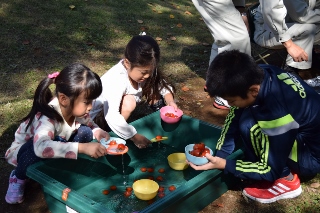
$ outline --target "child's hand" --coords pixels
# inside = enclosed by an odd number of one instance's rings
[[[107,154],[106,152],[106,148],[102,145],[99,143],[93,142],[89,142],[91,143],[79,143],[78,148],[78,153],[82,153],[94,158],[98,158]]]
[[[101,129],[97,129],[94,133],[94,137],[99,141],[103,138],[107,139],[106,140],[106,141],[109,140],[110,136],[109,133]]]
[[[135,134],[137,135],[134,135],[131,139],[134,143],[139,149],[148,147],[149,144],[151,144],[151,141],[144,136],[139,134]]]
[[[168,103],[168,105],[174,107],[174,110],[177,111],[178,107],[176,103],[173,101],[172,101]]]
[[[187,163],[194,169],[197,170],[201,170],[218,169],[225,169],[226,164],[226,160],[222,158],[210,155],[211,154],[206,154],[206,158],[210,161],[208,163],[200,166],[198,166],[188,161]]]

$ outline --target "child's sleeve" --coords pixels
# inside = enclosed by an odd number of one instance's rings
[[[239,137],[239,119],[242,113],[242,109],[237,108],[235,107],[231,107],[229,112],[225,120],[225,122],[219,139],[218,140],[216,147],[216,156],[223,158],[225,158],[233,152],[235,147],[235,142],[238,137]]]
[[[38,120],[36,117],[31,127],[34,132],[33,145],[34,143],[34,151],[37,156],[41,158],[66,158],[77,159],[78,151],[78,142],[66,142],[54,141],[55,135],[55,130],[58,123],[57,123],[45,116],[40,116],[42,117]]]
[[[163,87],[160,91],[160,95],[164,97],[165,95],[172,92],[173,94],[173,90],[171,86],[169,85],[167,86],[171,89],[169,90],[165,87]]]

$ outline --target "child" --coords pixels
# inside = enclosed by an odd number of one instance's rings
[[[33,105],[28,115],[24,118],[15,134],[15,139],[11,146],[6,152],[5,157],[8,162],[17,167],[11,173],[9,180],[9,187],[5,198],[7,203],[14,204],[23,202],[24,189],[27,177],[26,173],[28,166],[40,161],[44,158],[62,158],[77,159],[78,153],[82,153],[95,158],[105,155],[105,147],[99,143],[89,143],[94,137],[99,140],[103,138],[109,139],[109,134],[98,127],[90,118],[88,114],[92,107],[92,101],[100,95],[102,90],[102,85],[99,76],[84,65],[78,64],[72,64],[61,71],[51,74],[42,80],[36,90],[34,97]],[[53,82],[56,87],[54,99],[49,87]]]
[[[302,192],[298,175],[311,177],[320,172],[320,96],[301,79],[274,66],[268,65],[256,65],[255,61],[248,55],[237,50],[222,52],[215,58],[208,69],[206,86],[211,97],[217,95],[226,99],[231,107],[223,128],[221,136],[217,143],[217,148],[216,156],[206,155],[210,162],[201,166],[196,166],[190,163],[191,167],[197,170],[218,169],[224,169],[225,173],[231,173],[242,179],[259,180],[255,185],[244,188],[243,193],[248,197],[263,203],[270,203],[280,199],[297,197]],[[224,159],[233,152],[235,139],[239,137],[243,138],[245,159],[241,160]]]
[[[133,141],[138,148],[146,148],[150,142],[147,138],[142,135],[138,134],[135,128],[127,123],[127,120],[136,106],[137,102],[140,102],[143,95],[153,110],[157,110],[166,104],[172,106],[177,109],[176,103],[174,102],[173,89],[164,79],[162,73],[158,67],[160,56],[160,50],[158,44],[152,37],[145,35],[139,35],[132,38],[127,45],[125,51],[124,58],[101,77],[103,88],[102,94],[94,101],[92,110],[89,114],[101,128],[107,131],[111,130],[120,137],[126,140],[129,139]]]

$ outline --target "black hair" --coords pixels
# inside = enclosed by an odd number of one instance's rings
[[[152,74],[146,81],[143,87],[143,96],[146,98],[147,102],[151,102],[153,105],[153,101],[160,98],[160,89],[164,88],[168,89],[173,95],[175,89],[173,85],[170,85],[173,89],[170,89],[169,84],[165,79],[164,81],[164,76],[162,72],[158,66],[160,59],[160,49],[158,44],[151,36],[143,35],[133,36],[126,46],[124,57],[129,61],[131,65],[131,69],[135,67],[151,66],[153,70]]]
[[[29,121],[26,129],[31,125],[34,118],[37,113],[41,113],[41,116],[44,115],[51,119],[61,122],[64,121],[62,117],[58,112],[47,104],[53,99],[53,95],[49,87],[53,82],[56,85],[55,94],[58,95],[58,92],[64,94],[70,98],[71,107],[73,107],[74,102],[79,95],[84,91],[85,93],[85,98],[88,100],[93,100],[97,98],[102,92],[102,84],[99,76],[84,65],[77,63],[67,66],[54,78],[45,77],[39,84],[35,92],[34,97],[33,104],[31,110],[28,115],[20,121]]]
[[[231,97],[239,96],[244,99],[247,98],[247,93],[251,85],[259,85],[263,82],[264,74],[263,69],[259,67],[251,56],[241,52],[237,50],[231,50],[229,51],[225,51],[217,55],[211,63],[207,72],[206,81],[206,85],[208,92],[211,97],[219,96],[220,97],[230,96]]]

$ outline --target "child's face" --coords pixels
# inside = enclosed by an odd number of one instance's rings
[[[135,67],[129,70],[128,73],[129,77],[133,80],[139,83],[143,82],[151,76],[152,76],[153,71],[153,67],[151,66],[146,66],[144,67]]]
[[[92,100],[87,100],[85,97],[85,92],[82,92],[74,102],[74,108],[73,106],[72,112],[73,116],[78,117],[83,117],[88,116],[89,112],[92,108]]]
[[[227,100],[229,105],[241,108],[245,108],[250,106],[253,105],[258,95],[260,89],[260,85],[252,85],[249,89],[247,93],[247,97],[245,98],[243,98],[239,96],[227,96],[221,97],[226,100]]]

